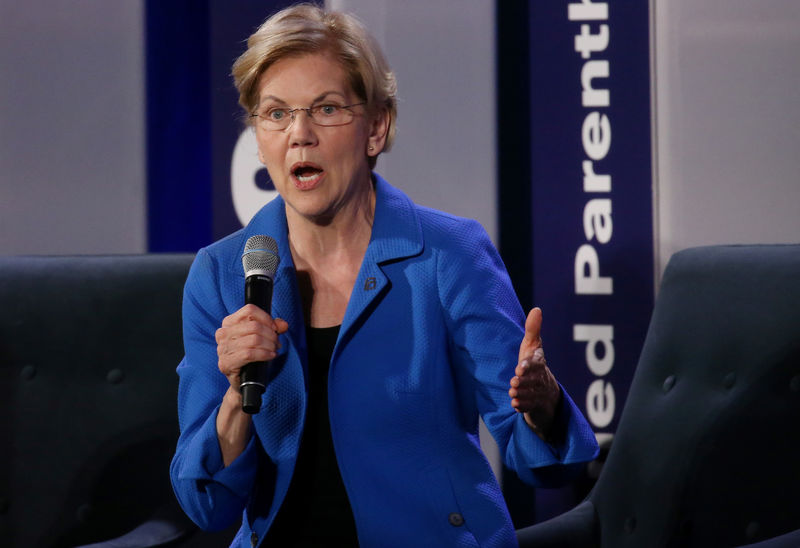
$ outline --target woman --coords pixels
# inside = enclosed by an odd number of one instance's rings
[[[395,79],[376,44],[353,17],[302,4],[273,15],[249,38],[247,51],[235,62],[233,72],[241,102],[256,132],[259,154],[280,196],[259,211],[248,226],[199,252],[187,280],[184,301],[185,358],[178,367],[181,434],[171,468],[174,490],[186,513],[203,529],[222,529],[243,518],[234,546],[516,546],[514,531],[499,488],[478,441],[478,415],[482,416],[509,466],[531,484],[556,484],[597,452],[592,430],[545,364],[540,337],[541,312],[535,308],[525,320],[499,256],[478,223],[420,207],[372,171],[378,155],[391,147],[395,126]],[[249,236],[265,234],[277,241],[280,257],[270,315],[253,305],[244,305],[241,255]],[[248,363],[269,360],[269,380],[257,415],[242,413],[239,370]]]

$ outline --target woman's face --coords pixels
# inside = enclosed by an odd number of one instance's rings
[[[314,124],[306,111],[295,111],[292,124],[286,130],[267,130],[256,124],[259,159],[267,168],[275,187],[290,208],[302,216],[312,220],[329,221],[361,192],[368,192],[370,173],[367,156],[376,156],[384,147],[386,131],[386,116],[369,117],[364,105],[352,107],[353,119],[347,125],[323,126]],[[272,108],[294,109],[326,104],[342,106],[363,102],[350,89],[343,67],[327,53],[315,53],[281,59],[270,66],[259,80],[259,104],[255,112],[263,113]]]

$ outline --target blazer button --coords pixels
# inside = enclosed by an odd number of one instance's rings
[[[256,547],[258,544],[258,535],[254,532],[252,532],[251,535],[250,539],[251,547]]]
[[[448,517],[448,521],[452,526],[459,527],[464,524],[464,520],[463,516],[459,513],[451,513]]]

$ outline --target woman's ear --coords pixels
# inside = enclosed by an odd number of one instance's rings
[[[371,157],[375,157],[383,151],[388,133],[389,127],[389,112],[385,109],[380,109],[372,118],[370,122],[370,131],[367,144],[367,155]]]

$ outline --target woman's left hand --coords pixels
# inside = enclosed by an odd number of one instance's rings
[[[538,307],[531,310],[527,317],[525,325],[525,334],[520,346],[518,364],[515,370],[515,375],[510,381],[509,395],[511,399],[511,404],[518,412],[522,412],[528,425],[543,439],[548,439],[561,394],[560,387],[547,365],[544,355],[541,336],[542,312]]]

